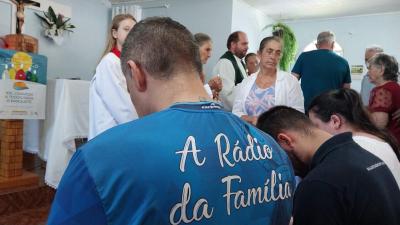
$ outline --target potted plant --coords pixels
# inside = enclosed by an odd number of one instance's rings
[[[72,28],[75,28],[75,26],[69,22],[71,18],[64,17],[62,14],[56,14],[51,6],[49,6],[48,11],[44,11],[42,16],[41,14],[35,13],[41,20],[42,21],[42,25],[45,29],[44,34],[45,32],[45,36],[49,37],[54,40],[56,44],[61,45],[63,41],[63,35],[65,31],[68,32],[73,32]]]
[[[262,30],[264,30],[272,26],[272,34],[273,36],[277,36],[281,38],[283,42],[283,47],[282,56],[280,62],[280,69],[285,71],[289,71],[290,67],[290,66],[294,61],[297,51],[297,41],[294,33],[289,26],[283,23],[279,22],[275,24],[272,24],[268,25]]]

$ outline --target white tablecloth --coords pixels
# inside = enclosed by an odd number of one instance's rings
[[[39,152],[40,144],[40,140],[41,128],[43,124],[43,120],[24,120],[23,137],[23,150],[26,152],[33,154],[38,154]]]
[[[88,135],[88,124],[89,118],[88,114],[89,94],[89,81],[75,80],[58,79],[56,80],[48,80],[47,88],[46,111],[46,118],[43,123],[43,128],[41,132],[39,156],[47,162],[46,166],[45,181],[51,187],[56,188],[68,164],[70,159],[75,151],[75,138],[86,138]]]

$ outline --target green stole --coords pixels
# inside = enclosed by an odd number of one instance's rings
[[[241,83],[245,76],[242,73],[232,52],[228,51],[227,51],[219,58],[222,59],[228,59],[232,64],[234,68],[235,72],[235,85]],[[242,61],[240,60],[242,64],[244,69],[246,70],[246,67]]]

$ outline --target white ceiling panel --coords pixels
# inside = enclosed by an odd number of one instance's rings
[[[395,12],[400,11],[400,0],[380,0],[376,1],[372,0],[243,0],[247,3],[263,12],[270,17],[276,20],[312,19],[319,18],[329,18],[358,15],[369,14]]]

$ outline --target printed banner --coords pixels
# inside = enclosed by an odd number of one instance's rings
[[[0,119],[45,119],[45,106],[46,94],[47,72],[47,59],[45,56],[34,54],[10,50],[0,49]]]

